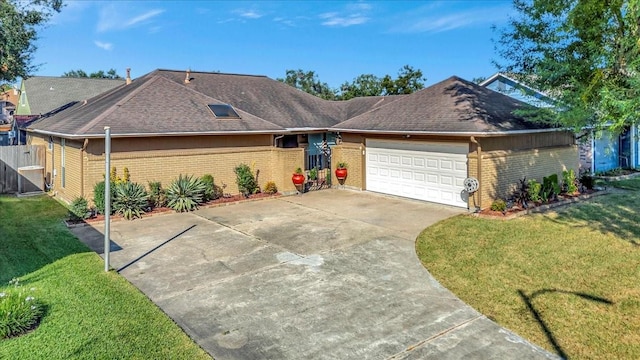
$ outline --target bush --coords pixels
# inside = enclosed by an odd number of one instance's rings
[[[83,197],[75,197],[70,206],[69,211],[69,215],[72,220],[83,220],[89,217],[88,201]]]
[[[309,180],[316,180],[318,176],[318,169],[314,167],[309,172]]]
[[[99,214],[105,214],[105,199],[104,195],[105,191],[105,181],[101,181],[94,185],[93,194],[93,201]],[[115,196],[115,184],[112,182],[110,187],[111,203],[113,203]],[[111,211],[113,214],[113,209]]]
[[[530,196],[530,191],[529,182],[527,182],[525,178],[519,180],[519,186],[514,193],[513,200],[523,208],[528,208],[528,203]]]
[[[575,173],[573,169],[571,169],[567,171],[566,170],[562,172],[563,180],[563,185],[564,189],[568,194],[572,194],[578,191],[577,180]]]
[[[165,191],[162,187],[161,182],[149,182],[148,202],[150,207],[157,208],[166,206],[167,200]]]
[[[588,171],[584,172],[580,175],[580,182],[584,188],[589,189],[587,190],[592,190],[594,186],[594,178],[592,174]]]
[[[503,212],[506,211],[507,207],[507,205],[505,201],[501,199],[497,199],[496,201],[495,199],[491,205],[491,210],[494,211],[499,211]]]
[[[205,187],[203,195],[203,201],[205,202],[207,201],[216,199],[217,197],[213,176],[209,174],[204,174],[200,179],[204,185]]]
[[[122,215],[125,219],[130,220],[137,217],[141,217],[147,204],[147,193],[143,185],[130,182],[122,182],[115,186],[115,197],[113,207],[115,212]]]
[[[274,181],[268,181],[265,185],[263,189],[263,192],[271,195],[276,194],[278,190]]]
[[[561,189],[558,183],[558,177],[556,173],[551,175],[543,178],[541,197],[542,201],[546,202],[557,199],[557,195],[560,194]]]
[[[539,201],[541,200],[540,195],[542,188],[542,184],[538,182],[534,179],[530,179],[532,180],[529,180],[529,199],[532,201]]]
[[[178,179],[174,180],[167,189],[167,206],[173,209],[177,212],[185,212],[197,209],[198,204],[203,203],[203,195],[205,190],[205,186],[199,178],[195,178],[192,176],[186,176],[180,175]]]
[[[44,312],[44,305],[32,295],[35,289],[31,288],[28,292],[19,285],[19,279],[14,279],[9,282],[9,288],[4,289],[0,289],[0,339],[7,338],[20,335],[34,328],[38,323]]]
[[[241,164],[235,167],[234,171],[236,175],[236,182],[238,186],[240,193],[247,197],[252,194],[259,192],[259,188],[253,173],[248,165],[244,164]]]

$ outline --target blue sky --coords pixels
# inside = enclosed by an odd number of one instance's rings
[[[34,63],[41,65],[36,75],[61,76],[65,71],[81,69],[88,73],[113,68],[123,77],[128,66],[132,69],[132,77],[138,77],[158,68],[170,69],[265,75],[273,78],[284,77],[286,69],[314,70],[320,79],[335,88],[361,74],[395,75],[405,63],[423,71],[429,85],[455,75],[468,79],[496,73],[491,60],[497,58],[490,38],[498,36],[491,29],[491,25],[504,26],[512,9],[509,0],[484,1],[480,0],[446,1],[217,1],[68,1],[61,13],[54,16],[48,26],[40,31]]]

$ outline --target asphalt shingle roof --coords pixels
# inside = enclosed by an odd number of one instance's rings
[[[513,111],[528,105],[507,96],[459,78],[453,77],[410,95],[356,98],[348,101],[327,101],[303,92],[278,81],[262,76],[191,72],[190,81],[185,85],[185,71],[156,70],[135,80],[131,84],[120,86],[40,120],[29,126],[33,130],[77,137],[98,136],[104,132],[104,126],[110,126],[114,135],[144,135],[247,132],[281,133],[295,129],[324,129],[343,131],[448,133],[486,133],[536,129],[544,127],[513,115]],[[207,104],[231,104],[242,119],[221,119],[214,117]]]
[[[546,126],[529,122],[513,113],[516,109],[520,109],[530,106],[524,103],[507,96],[454,76],[441,82],[382,106],[376,108],[338,124],[331,128],[341,130],[356,130],[386,132],[460,133],[491,133],[523,130],[542,129]]]
[[[155,73],[150,73],[134,81],[129,85],[125,85],[83,102],[79,102],[68,109],[49,117],[43,118],[32,125],[31,129],[64,134],[70,134],[78,136],[95,136],[104,133],[104,126],[110,126],[113,136],[137,134],[146,135],[192,133],[261,132],[282,132],[283,128],[239,109],[236,109],[242,119],[217,119],[207,105],[212,104],[220,104],[224,102],[205,95],[170,80]]]
[[[75,101],[81,101],[98,95],[112,89],[125,83],[124,79],[115,80],[107,79],[60,77],[36,76],[24,80],[24,85],[31,112],[31,114],[36,115],[45,114]]]

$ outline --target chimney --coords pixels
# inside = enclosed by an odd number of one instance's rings
[[[186,76],[184,82],[186,84],[190,83],[190,70],[189,68],[186,72]]]
[[[131,68],[127,68],[126,71],[126,85],[132,84],[131,83],[132,81],[130,75]]]

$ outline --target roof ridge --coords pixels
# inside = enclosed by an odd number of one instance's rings
[[[107,116],[113,112],[125,103],[132,97],[148,86],[160,77],[158,75],[154,75],[146,80],[146,81],[121,99],[116,102],[99,115],[78,129],[77,132],[80,133],[86,131]],[[122,87],[117,87],[106,93],[93,98],[97,101],[121,89],[125,89]],[[124,87],[132,85],[124,85]]]
[[[269,78],[269,77],[265,75],[255,74],[245,74],[235,73],[213,72],[201,71],[193,70],[189,70],[190,73],[202,74],[221,75],[243,76],[252,77],[260,77]],[[186,73],[186,70],[182,70],[162,69],[157,69],[152,72],[179,72]]]

